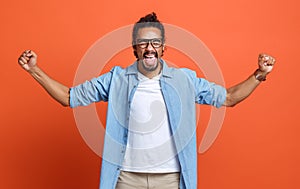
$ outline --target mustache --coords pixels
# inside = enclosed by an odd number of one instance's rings
[[[145,57],[147,55],[153,55],[151,54],[155,55],[156,59],[158,57],[158,53],[155,51],[147,51],[143,53],[143,57]]]

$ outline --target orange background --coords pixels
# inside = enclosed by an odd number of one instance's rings
[[[257,55],[261,52],[269,53],[277,57],[277,64],[273,72],[268,78],[254,93],[250,98],[233,108],[228,108],[221,132],[212,147],[205,154],[199,154],[198,182],[201,189],[218,189],[222,188],[235,189],[266,189],[291,189],[300,188],[300,154],[299,149],[300,137],[297,136],[300,131],[300,125],[298,105],[300,104],[299,91],[299,67],[300,60],[298,44],[300,43],[300,2],[296,0],[281,1],[277,0],[253,0],[249,1],[229,0],[210,1],[194,0],[176,1],[172,0],[134,1],[118,1],[114,0],[104,1],[89,0],[68,1],[54,0],[50,1],[30,0],[24,1],[13,0],[1,2],[0,14],[1,24],[0,36],[1,46],[1,67],[0,72],[1,89],[0,98],[1,102],[0,123],[0,188],[7,189],[51,188],[96,189],[99,184],[100,158],[88,148],[78,132],[71,109],[62,107],[49,97],[39,85],[17,65],[17,58],[22,51],[29,48],[35,50],[39,56],[39,64],[50,76],[71,87],[80,60],[91,45],[106,34],[120,27],[133,23],[146,14],[155,11],[161,21],[181,27],[191,32],[204,42],[212,52],[220,65],[227,87],[246,79],[256,69]],[[198,129],[198,141],[201,140],[207,121],[207,107],[203,107],[203,112]],[[116,65],[119,60],[123,61],[122,65],[130,64],[135,58],[129,53],[123,60],[118,56],[111,62]],[[180,54],[170,49],[165,53],[165,59],[181,60]],[[101,120],[105,117],[102,113]]]

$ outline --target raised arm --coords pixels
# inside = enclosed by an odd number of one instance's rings
[[[69,88],[66,86],[58,82],[51,78],[42,70],[38,67],[37,62],[37,57],[36,53],[30,50],[26,50],[19,58],[18,61],[19,65],[33,77],[50,95],[53,98],[57,101],[64,106],[69,106]]]
[[[227,93],[226,100],[223,105],[231,107],[237,104],[242,101],[250,95],[261,82],[265,80],[267,75],[271,72],[274,66],[275,60],[274,58],[269,55],[265,54],[260,54],[258,58],[258,69],[247,79],[239,84],[234,86],[227,89]]]

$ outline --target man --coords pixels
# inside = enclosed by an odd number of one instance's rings
[[[105,143],[103,152],[100,185],[100,189],[115,189],[154,188],[167,189],[171,188],[190,189],[197,189],[197,159],[195,130],[196,126],[195,109],[195,103],[212,105],[217,107],[224,106],[232,107],[249,96],[260,83],[266,79],[267,74],[272,71],[275,59],[269,55],[263,54],[259,55],[258,64],[258,69],[246,80],[237,85],[227,89],[201,78],[197,78],[195,72],[191,70],[170,68],[162,58],[165,47],[165,34],[164,27],[159,21],[154,12],[140,19],[133,28],[132,39],[133,51],[137,59],[135,63],[124,69],[116,66],[109,72],[75,87],[69,88],[54,80],[39,68],[37,64],[37,55],[31,50],[25,51],[18,59],[19,64],[38,81],[53,98],[63,105],[73,107],[87,105],[94,102],[103,101],[108,101]]]

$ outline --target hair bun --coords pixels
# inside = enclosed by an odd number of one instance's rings
[[[151,12],[153,13],[149,14],[142,18],[141,19],[140,21],[145,22],[158,22],[158,20],[155,12]]]

